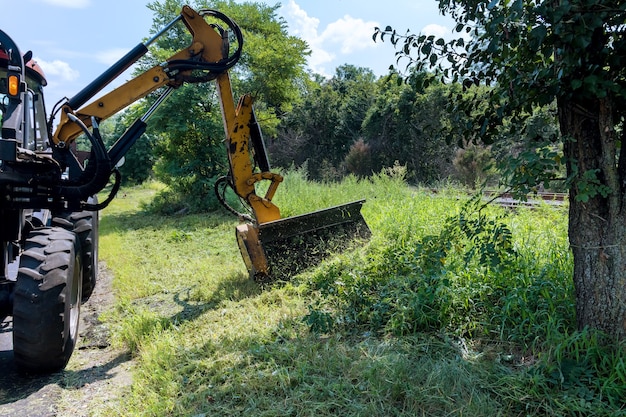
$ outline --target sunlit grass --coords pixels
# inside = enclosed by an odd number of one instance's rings
[[[619,402],[626,353],[618,351],[596,363],[606,347],[599,341],[584,343],[573,327],[571,261],[566,238],[566,210],[547,207],[510,212],[501,218],[511,230],[515,255],[507,265],[491,268],[461,257],[463,251],[450,241],[449,257],[432,263],[419,257],[426,236],[436,244],[449,217],[458,215],[468,197],[453,186],[436,191],[405,186],[401,172],[391,171],[368,180],[348,179],[344,183],[322,184],[307,182],[303,173],[287,173],[274,200],[286,217],[365,198],[362,213],[374,234],[369,243],[337,256],[279,286],[261,288],[249,279],[236,245],[234,231],[237,220],[222,213],[161,217],[142,211],[142,204],[156,192],[154,186],[128,190],[102,214],[101,258],[115,274],[116,308],[105,318],[113,328],[115,341],[131,351],[137,364],[132,390],[122,401],[94,410],[94,415],[155,416],[253,415],[258,416],[383,416],[464,415],[478,416],[563,415],[593,409],[597,415],[624,415]],[[590,371],[598,383],[574,382],[573,376]],[[572,374],[552,380],[567,363]],[[490,216],[503,215],[503,209],[491,207]]]

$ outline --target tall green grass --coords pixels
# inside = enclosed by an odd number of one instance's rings
[[[286,217],[366,197],[362,212],[374,235],[369,243],[337,256],[281,285],[261,289],[248,278],[233,235],[236,220],[221,214],[161,217],[142,211],[141,201],[149,201],[153,188],[131,189],[102,215],[101,258],[114,273],[118,307],[106,317],[118,342],[131,350],[137,363],[132,391],[119,402],[92,411],[94,415],[155,416],[338,416],[443,416],[626,415],[625,346],[608,341],[600,335],[575,330],[571,256],[567,247],[567,209],[548,207],[510,212],[496,207],[481,208],[459,189],[449,186],[436,191],[406,186],[400,166],[366,180],[351,177],[341,183],[322,184],[309,182],[303,172],[287,172],[274,200]]]

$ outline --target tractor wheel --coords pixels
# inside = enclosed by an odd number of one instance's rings
[[[57,371],[63,369],[69,360],[75,346],[78,336],[79,317],[81,296],[82,276],[80,243],[76,234],[59,227],[36,229],[31,231],[26,241],[24,251],[21,255],[14,294],[13,311],[13,347],[16,364],[21,370],[40,373]]]
[[[78,236],[80,242],[83,265],[82,302],[87,301],[93,292],[96,286],[98,270],[98,245],[99,233],[98,226],[99,224],[97,211],[81,211],[83,212],[64,213],[56,214],[52,220],[52,225],[62,227],[67,230],[72,231]]]

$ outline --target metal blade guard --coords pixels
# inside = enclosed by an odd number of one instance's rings
[[[305,214],[272,221],[257,225],[249,224],[239,225],[236,230],[238,245],[249,273],[256,280],[262,282],[288,279],[292,276],[319,262],[330,255],[341,251],[361,240],[367,240],[372,234],[360,212],[365,199],[349,203]]]

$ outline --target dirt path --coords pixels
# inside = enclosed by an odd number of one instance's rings
[[[34,377],[21,375],[16,371],[11,350],[0,351],[0,416],[33,417],[80,417],[93,415],[107,403],[118,401],[129,388],[132,381],[130,370],[132,366],[129,355],[125,352],[111,347],[109,329],[98,319],[102,313],[113,307],[114,298],[111,286],[112,274],[101,264],[96,288],[89,301],[81,306],[80,339],[66,370],[51,375]],[[0,338],[10,338],[10,320],[0,330]]]

